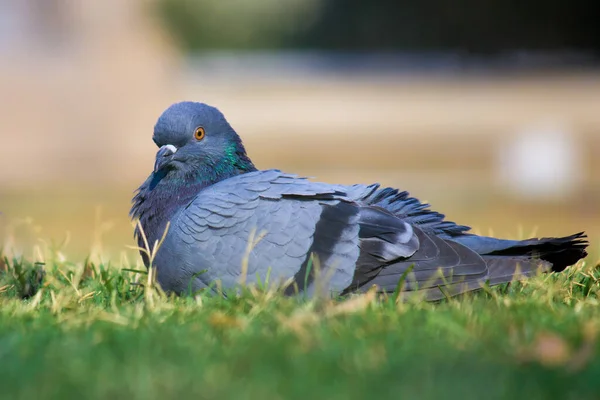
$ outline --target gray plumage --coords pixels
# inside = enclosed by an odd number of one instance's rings
[[[165,290],[180,294],[208,287],[218,280],[224,288],[234,287],[242,280],[246,283],[265,282],[276,283],[291,282],[286,291],[289,295],[296,292],[313,295],[316,291],[337,294],[366,290],[373,285],[386,292],[396,291],[399,281],[405,274],[404,291],[419,291],[431,300],[480,288],[486,282],[497,284],[540,271],[559,271],[585,257],[586,242],[582,233],[563,238],[532,239],[515,241],[476,236],[468,233],[469,228],[449,221],[406,193],[376,185],[334,185],[315,182],[276,170],[258,171],[248,157],[239,137],[217,109],[201,103],[184,102],[173,105],[162,114],[155,127],[154,140],[159,147],[154,171],[139,189],[134,199],[131,216],[139,220],[150,243],[160,239],[169,221],[170,227],[154,261],[158,281]],[[139,245],[144,244],[140,231],[135,230]]]

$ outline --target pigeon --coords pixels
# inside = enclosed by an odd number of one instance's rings
[[[130,215],[137,223],[135,234],[145,266],[154,268],[157,283],[165,292],[184,295],[206,290],[222,293],[245,284],[279,285],[286,295],[339,296],[367,291],[374,287],[382,293],[420,294],[425,300],[437,300],[545,272],[561,271],[586,256],[587,238],[584,231],[567,237],[508,240],[476,235],[466,226],[454,223],[404,191],[375,184],[340,185],[317,182],[275,169],[258,170],[247,154],[240,137],[217,108],[203,103],[185,101],[174,104],[163,112],[154,126],[153,141],[159,147],[152,172],[134,194]]]

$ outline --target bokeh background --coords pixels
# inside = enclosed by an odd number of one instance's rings
[[[40,243],[58,248],[68,257],[133,257],[132,227],[127,214],[132,193],[150,172],[156,149],[150,138],[157,116],[174,101],[199,100],[219,107],[244,139],[248,151],[259,168],[276,168],[336,183],[378,182],[408,190],[451,218],[473,226],[477,232],[509,237],[562,235],[588,230],[595,254],[600,250],[600,31],[589,1],[512,2],[504,0],[417,1],[299,0],[82,0],[0,0],[0,243],[30,257]]]

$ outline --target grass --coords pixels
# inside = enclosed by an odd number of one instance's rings
[[[561,274],[551,274],[436,303],[396,303],[393,298],[377,298],[373,292],[344,299],[314,301],[285,297],[274,291],[248,287],[227,299],[206,293],[184,298],[167,297],[151,284],[137,266],[69,262],[57,252],[48,252],[39,263],[2,255],[0,271],[0,397],[9,399],[48,398],[107,398],[300,399],[315,398],[338,399],[387,398],[501,399],[596,398],[600,388],[600,347],[597,340],[600,329],[600,266],[583,262]]]

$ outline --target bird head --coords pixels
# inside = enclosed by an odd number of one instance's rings
[[[201,173],[218,176],[222,174],[229,175],[255,170],[254,166],[247,156],[240,138],[218,109],[203,103],[189,102],[179,102],[166,109],[159,118],[154,128],[153,140],[160,149],[157,153],[153,173],[164,172],[182,173],[188,175],[195,173]]]

